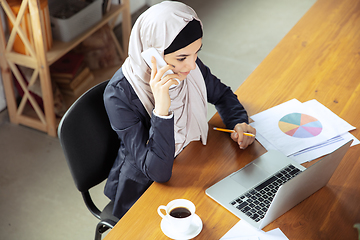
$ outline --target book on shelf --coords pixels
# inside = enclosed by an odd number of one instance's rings
[[[83,82],[83,80],[87,77],[90,72],[90,69],[87,67],[83,67],[81,70],[73,79],[67,78],[61,77],[63,78],[57,77],[53,77],[54,81],[57,83],[60,88],[65,89],[74,89]]]
[[[75,75],[70,77],[70,75],[67,76],[59,74],[51,74],[51,78],[55,80],[55,78],[58,83],[69,84],[73,81],[74,77],[75,78],[87,67],[84,61],[79,68],[78,68],[76,73],[74,74]]]
[[[61,92],[66,95],[78,97],[87,90],[89,89],[89,84],[94,80],[94,76],[92,72],[89,72],[86,76],[81,82],[78,86],[73,89],[65,88],[60,88]]]
[[[84,65],[84,56],[85,55],[76,53],[70,52],[69,52],[63,56],[58,60],[50,66],[50,73],[51,77],[64,78],[73,79],[78,73],[80,68],[81,69]]]

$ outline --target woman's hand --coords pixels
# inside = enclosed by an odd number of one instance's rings
[[[243,133],[251,133],[255,135],[256,135],[256,129],[249,125],[245,123],[238,123],[234,128],[235,132],[231,133],[231,137],[234,141],[238,143],[240,149],[244,149],[254,142],[255,138],[256,137],[254,137],[243,135]]]
[[[168,65],[162,68],[157,71],[156,59],[153,56],[151,60],[152,64],[152,67],[150,85],[154,97],[155,103],[155,110],[154,108],[155,113],[161,116],[166,116],[169,114],[169,110],[171,102],[169,94],[169,87],[174,84],[178,86],[178,82],[173,78],[180,77],[176,74],[170,74],[163,77],[164,73],[169,70],[173,68],[172,66]]]

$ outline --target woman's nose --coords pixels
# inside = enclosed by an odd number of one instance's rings
[[[196,67],[196,61],[195,63],[196,59],[197,58],[191,58],[187,59],[190,61],[187,62],[187,66],[191,69],[189,70],[194,70]]]

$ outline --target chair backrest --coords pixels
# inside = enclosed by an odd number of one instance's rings
[[[69,108],[61,120],[58,129],[58,135],[63,151],[77,188],[81,192],[85,192],[94,186],[100,183],[106,179],[117,155],[120,143],[116,133],[112,129],[104,106],[103,97],[103,93],[108,81],[104,81],[89,90],[76,100],[74,104]]]

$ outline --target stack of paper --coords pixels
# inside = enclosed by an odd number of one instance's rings
[[[287,156],[300,163],[310,161],[333,151],[351,139],[354,139],[353,146],[360,143],[349,131],[357,129],[342,119],[316,100],[312,100],[302,103],[295,99],[289,101],[274,107],[250,117],[254,122],[250,124],[257,129],[256,138],[267,150],[274,149],[278,150]]]
[[[288,239],[282,231],[278,228],[272,230],[267,232],[265,232],[261,230],[255,228],[246,222],[242,220],[240,220],[237,224],[228,231],[220,240],[288,240]]]

